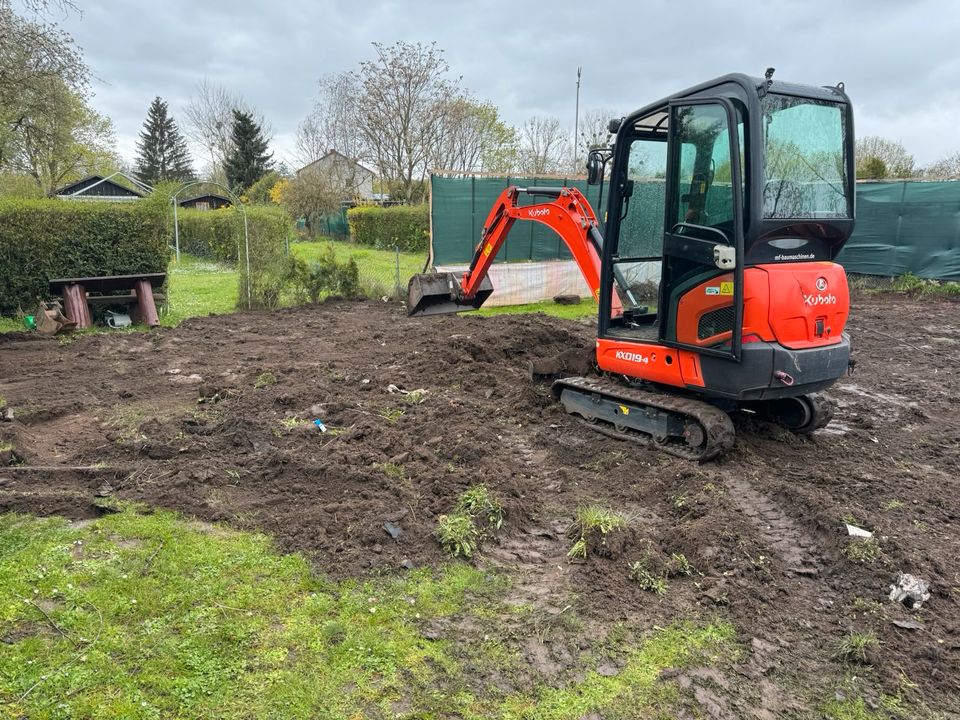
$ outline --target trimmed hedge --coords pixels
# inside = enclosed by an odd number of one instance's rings
[[[212,260],[233,264],[245,258],[243,226],[243,214],[228,206],[219,210],[204,211],[192,209],[178,210],[179,240],[181,251]],[[293,228],[288,214],[279,208],[256,206],[245,206],[251,247],[251,258],[262,252],[276,251],[284,254],[286,240]]]
[[[252,306],[269,308],[277,306],[285,275],[289,272],[286,254],[286,242],[293,229],[292,220],[286,212],[276,207],[245,205],[250,246],[250,298]],[[186,209],[178,211],[179,241],[181,251],[209,259],[236,265],[240,273],[238,307],[247,307],[246,251],[243,228],[243,214],[234,208],[224,208],[219,210],[205,211]]]
[[[349,209],[347,215],[351,237],[355,242],[381,249],[392,249],[396,247],[405,252],[427,252],[429,241],[429,214],[427,205],[385,207],[371,206],[361,206]]]
[[[167,226],[162,208],[145,200],[126,204],[42,199],[0,199],[0,314],[10,314],[22,309],[31,309],[42,298],[49,297],[48,280],[55,278],[165,272],[169,259]]]

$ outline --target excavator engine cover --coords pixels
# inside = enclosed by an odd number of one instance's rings
[[[485,277],[475,295],[471,298],[464,297],[459,279],[456,273],[436,273],[418,274],[411,277],[408,287],[408,316],[419,316],[455,313],[479,309],[493,291],[493,287],[488,277]]]

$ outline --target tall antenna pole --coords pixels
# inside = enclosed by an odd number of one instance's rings
[[[581,77],[582,67],[578,66],[577,72],[576,91],[575,120],[575,127],[573,143],[573,170],[575,173],[578,169],[578,135],[579,113],[579,97]]]

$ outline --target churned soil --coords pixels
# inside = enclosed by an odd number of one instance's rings
[[[700,717],[810,717],[819,702],[848,691],[879,707],[885,696],[899,696],[913,715],[960,712],[960,371],[960,304],[944,300],[865,295],[856,297],[848,329],[855,349],[856,370],[830,390],[838,405],[834,423],[806,439],[745,416],[735,418],[737,444],[723,459],[699,465],[600,435],[563,411],[544,384],[530,380],[528,362],[593,344],[593,325],[542,316],[407,318],[399,306],[369,302],[334,302],[285,310],[191,319],[176,329],[54,338],[15,334],[0,336],[0,392],[15,418],[0,423],[0,439],[12,464],[0,468],[0,509],[91,518],[117,499],[179,510],[191,517],[269,532],[284,549],[307,554],[319,571],[337,579],[403,571],[404,566],[438,565],[447,558],[434,536],[438,516],[450,511],[465,488],[484,482],[506,506],[506,524],[475,561],[509,573],[511,601],[535,606],[550,618],[572,606],[591,632],[603,633],[617,623],[662,625],[688,618],[726,618],[735,626],[742,651],[715,672],[681,677],[681,685],[693,688]],[[570,524],[578,507],[595,503],[627,516],[629,527],[582,561],[568,559]],[[535,679],[563,677],[571,656],[562,623],[522,647]],[[888,600],[890,586],[903,571],[930,584],[930,598],[916,611]],[[654,595],[629,576],[636,561],[665,577],[666,593]],[[861,657],[851,657],[843,643],[852,636],[875,636]],[[847,523],[874,533],[868,548],[848,536]]]

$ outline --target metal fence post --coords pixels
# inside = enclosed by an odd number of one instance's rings
[[[395,297],[399,298],[401,293],[400,274],[400,265],[399,246],[395,246]]]

